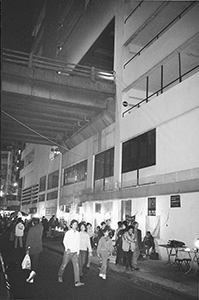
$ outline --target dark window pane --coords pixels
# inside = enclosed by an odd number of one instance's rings
[[[131,145],[130,141],[123,143],[122,148],[122,173],[123,173],[127,172],[131,170],[131,166],[129,161],[130,159],[130,155]]]
[[[39,202],[45,201],[45,194],[41,194],[40,196],[39,194]]]
[[[130,170],[137,170],[138,166],[138,149],[139,143],[138,145],[139,141],[138,138],[134,138],[136,139],[132,139],[130,143],[130,157],[129,162]]]
[[[156,130],[153,130],[148,133],[148,162],[149,166],[151,165],[155,165],[156,163]]]
[[[59,173],[59,171],[56,171],[54,172],[50,174],[49,173],[48,180],[48,189],[49,189],[53,188],[58,187]]]
[[[103,178],[104,176],[104,153],[105,152],[101,153],[95,156],[95,180],[98,179]]]
[[[114,166],[114,148],[111,149],[105,152],[104,161],[104,167],[105,173],[105,177],[108,177],[113,176]]]
[[[47,200],[57,199],[58,193],[58,191],[54,191],[47,194]]]
[[[155,129],[148,132],[128,141],[124,143],[123,142],[122,148],[123,146],[122,155],[122,173],[124,173],[151,166],[156,164],[156,131]]]
[[[105,151],[95,156],[95,174],[94,176],[95,180],[113,176],[114,172],[114,148],[112,148],[110,149]]]
[[[87,179],[87,160],[84,161],[68,168],[64,169],[64,185],[66,185],[73,184],[73,183],[82,181]]]
[[[143,168],[147,166],[148,165],[147,148],[147,136],[146,134],[141,136],[140,135],[139,144],[139,168]]]
[[[40,179],[40,184],[39,191],[42,192],[40,191],[45,191],[46,189],[46,176],[42,177]]]

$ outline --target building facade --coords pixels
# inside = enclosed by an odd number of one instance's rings
[[[118,220],[124,220],[128,216],[135,216],[144,235],[146,230],[150,230],[156,239],[157,249],[163,258],[166,254],[158,245],[173,239],[184,241],[188,247],[193,248],[198,235],[199,221],[199,105],[199,70],[198,66],[199,44],[199,3],[190,1],[181,2],[145,1],[94,1],[85,1],[83,6],[77,6],[78,1],[68,1],[64,9],[60,1],[61,12],[56,13],[57,26],[56,39],[52,39],[52,47],[61,46],[55,55],[60,60],[76,64],[86,61],[86,57],[99,36],[111,22],[114,33],[114,44],[111,63],[115,72],[116,93],[115,98],[115,122],[94,134],[65,153],[58,153],[56,147],[28,144],[23,152],[24,168],[21,172],[22,184],[21,210],[49,218],[53,214],[68,221],[74,218],[90,222],[95,226],[107,219],[111,219],[113,228],[116,228]],[[76,14],[71,13],[75,10]]]
[[[2,212],[9,211],[13,211],[19,209],[20,205],[19,197],[20,191],[20,183],[19,176],[20,168],[22,167],[21,162],[21,149],[15,145],[15,146],[6,147],[3,149],[1,149],[1,185],[0,194],[1,192],[0,199],[0,212],[2,209]]]

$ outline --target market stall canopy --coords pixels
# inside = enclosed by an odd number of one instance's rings
[[[28,214],[22,211],[16,211],[12,213],[11,213],[10,217],[13,218],[18,217],[19,218],[23,217],[28,216]]]

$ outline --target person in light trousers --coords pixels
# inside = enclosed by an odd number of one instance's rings
[[[79,225],[80,233],[79,231],[80,239],[80,246],[79,261],[80,277],[82,277],[84,273],[86,274],[85,266],[86,264],[87,256],[92,256],[92,251],[90,239],[89,235],[87,232],[87,227],[85,223],[83,222],[82,221]]]
[[[109,236],[109,228],[106,226],[103,231],[104,236],[101,237],[98,244],[97,249],[97,254],[101,259],[102,262],[99,275],[102,279],[106,279],[107,267],[108,259],[111,254],[112,256],[112,253],[114,249],[113,247],[111,238]]]
[[[65,250],[63,256],[62,264],[61,265],[58,272],[58,282],[62,283],[63,281],[63,274],[66,267],[70,260],[72,261],[74,272],[74,276],[75,286],[78,287],[85,285],[81,281],[80,283],[79,263],[78,259],[79,261],[80,243],[80,238],[79,233],[77,230],[78,224],[77,220],[73,219],[70,224],[71,229],[65,233],[63,241],[64,246]]]

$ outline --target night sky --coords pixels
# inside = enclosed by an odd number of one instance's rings
[[[33,40],[32,33],[35,21],[37,18],[44,2],[43,0],[2,0],[2,37],[1,39],[3,48],[11,49],[20,51],[29,53]]]

